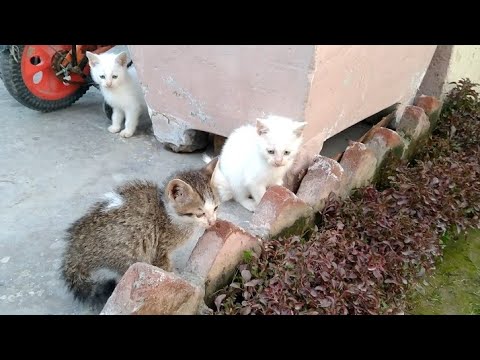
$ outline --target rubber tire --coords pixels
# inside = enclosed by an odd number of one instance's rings
[[[88,85],[82,86],[73,94],[58,100],[46,100],[39,98],[30,92],[24,83],[21,71],[21,62],[16,62],[15,60],[8,50],[0,52],[0,71],[2,74],[4,84],[7,90],[13,98],[23,105],[31,109],[43,112],[50,112],[69,107],[82,97],[88,90],[90,86]],[[19,53],[23,55],[24,45],[18,45]]]

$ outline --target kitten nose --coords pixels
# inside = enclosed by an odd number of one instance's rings
[[[210,227],[214,225],[215,225],[216,221],[216,218],[212,217],[213,218],[208,218],[208,224]]]
[[[107,87],[111,87],[112,83],[111,81],[107,81],[106,84]]]
[[[279,158],[281,159],[276,158],[274,161],[274,164],[278,166],[279,166],[282,164],[282,160],[284,159]]]

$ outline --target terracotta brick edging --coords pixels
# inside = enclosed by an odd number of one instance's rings
[[[248,233],[239,227],[227,221],[219,220],[216,224],[202,235],[198,241],[189,258],[183,274],[188,276],[197,278],[200,283],[205,287],[205,300],[208,305],[213,304],[214,296],[215,291],[226,285],[233,278],[236,267],[242,262],[245,256],[245,252],[254,252],[259,256],[262,248],[260,239]]]
[[[268,189],[253,215],[251,233],[229,222],[220,220],[200,237],[188,261],[185,270],[180,274],[171,273],[148,264],[138,263],[131,266],[122,278],[100,314],[208,314],[213,311],[205,304],[212,306],[216,291],[231,282],[237,267],[243,260],[247,252],[254,252],[260,256],[262,249],[262,241],[267,241],[271,238],[303,233],[305,229],[312,226],[315,213],[322,210],[330,194],[333,193],[342,198],[348,196],[353,189],[365,186],[373,181],[392,159],[404,159],[410,157],[418,145],[429,135],[438,120],[443,104],[434,97],[420,95],[414,104],[397,108],[395,113],[390,114],[363,136],[360,142],[351,141],[337,161],[320,155],[316,156],[299,182],[298,192],[294,193],[283,186],[273,186]]]
[[[153,314],[160,315],[173,314],[180,315],[201,313],[204,308],[204,289],[199,285],[191,282],[171,272],[165,271],[157,267],[142,262],[131,265],[118,284],[102,310],[101,315],[138,315]]]
[[[211,311],[204,303],[212,304],[214,292],[228,283],[231,279],[237,266],[242,262],[245,252],[261,253],[261,241],[257,238],[231,223],[226,221],[219,220],[214,226],[206,231],[199,239],[188,260],[184,271],[180,274],[176,274],[145,263],[137,263],[131,266],[120,280],[101,313],[102,315],[147,314],[163,315],[174,314],[207,314]]]
[[[310,225],[313,219],[313,208],[307,204],[289,190],[282,186],[273,186],[268,189],[255,210],[251,221],[254,232],[261,238],[266,239],[277,236],[286,235],[285,231],[291,229],[292,231],[301,233],[303,228]]]
[[[255,211],[252,220],[253,228],[256,235],[266,240],[272,237],[293,234],[300,234],[310,225],[315,213],[322,210],[330,194],[334,193],[341,198],[348,197],[352,190],[366,185],[377,180],[381,172],[387,169],[389,164],[393,164],[396,160],[410,158],[414,151],[429,134],[433,128],[432,121],[437,122],[443,105],[437,98],[421,95],[413,105],[397,106],[394,112],[386,116],[366,134],[361,138],[360,142],[351,141],[345,151],[335,160],[319,155],[314,158],[300,182],[297,192],[293,193],[284,187],[276,186],[269,188]]]

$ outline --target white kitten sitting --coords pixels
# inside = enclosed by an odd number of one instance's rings
[[[144,99],[143,93],[139,83],[134,66],[127,68],[127,55],[125,51],[119,54],[105,53],[98,55],[87,51],[86,56],[88,57],[91,70],[92,79],[98,84],[106,102],[112,107],[112,125],[107,128],[112,133],[116,133],[120,131],[124,118],[125,120],[125,129],[120,132],[120,136],[127,138],[133,135],[137,127],[141,115],[148,113],[148,109]]]
[[[253,211],[260,201],[269,186],[276,185],[283,185],[283,178],[292,165],[303,139],[302,135],[306,122],[297,122],[287,118],[278,116],[270,116],[265,119],[257,119],[256,125],[245,125],[233,131],[226,141],[221,152],[217,170],[213,180],[218,190],[222,202],[233,198],[249,211]]]

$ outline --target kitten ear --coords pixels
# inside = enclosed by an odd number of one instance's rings
[[[120,65],[123,67],[125,67],[127,64],[127,53],[125,52],[120,52],[116,57],[115,61]]]
[[[207,175],[208,177],[212,177],[213,174],[216,169],[219,158],[219,156],[218,156],[214,158],[207,164],[207,165],[203,167],[202,171],[204,171]]]
[[[266,125],[259,119],[258,118],[256,124],[257,134],[261,136],[266,134],[267,132],[268,134],[268,129],[267,125]]]
[[[302,135],[304,129],[307,124],[307,122],[298,122],[294,124],[294,129],[293,131],[296,136],[299,137]]]
[[[183,181],[179,179],[172,179],[167,185],[165,191],[169,199],[174,202],[181,204],[185,204],[192,199],[193,190],[191,186]]]
[[[89,51],[86,51],[86,55],[89,61],[90,67],[94,67],[95,66],[100,62],[100,60],[97,54],[95,54]]]

